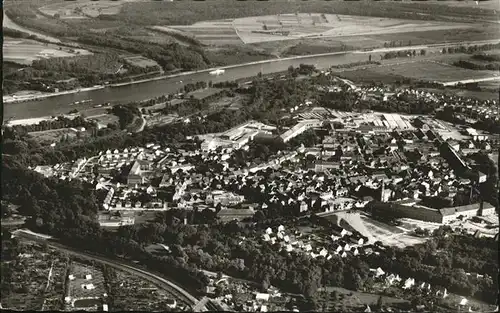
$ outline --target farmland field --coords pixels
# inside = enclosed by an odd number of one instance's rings
[[[465,29],[470,28],[471,24],[422,21],[370,17],[362,16],[323,14],[316,13],[310,14],[298,13],[296,14],[284,14],[238,18],[231,20],[219,20],[198,22],[189,26],[156,26],[155,29],[167,32],[174,30],[181,31],[205,44],[212,45],[234,45],[242,42],[246,44],[295,39],[302,38],[320,38],[355,36],[368,36],[401,33],[410,33],[417,30],[421,32]]]
[[[455,21],[496,21],[498,16],[492,9],[473,9],[465,7],[453,7],[434,4],[407,2],[383,2],[361,1],[357,2],[335,1],[292,1],[284,0],[262,1],[205,0],[207,1],[175,1],[171,2],[163,1],[144,3],[126,3],[116,18],[120,19],[134,21],[138,24],[151,25],[188,25],[205,20],[233,19],[251,16],[257,16],[279,14],[292,14],[296,12],[307,13],[322,12],[331,14],[354,15],[409,19]]]
[[[436,62],[425,61],[423,62],[414,62],[402,63],[395,65],[376,67],[369,70],[371,70],[382,74],[386,73],[400,75],[411,78],[422,80],[441,82],[445,82],[469,79],[477,79],[496,76],[499,74],[492,71],[477,71],[464,69]]]
[[[382,18],[347,15],[319,14],[282,14],[278,15],[242,18],[234,20],[234,26],[238,34],[244,43],[250,43],[268,41],[285,40],[304,37],[335,37],[365,35],[389,34],[413,31],[417,29],[420,31],[433,31],[435,30],[469,28],[470,25],[455,23],[448,23]],[[266,33],[278,32],[283,33],[280,35],[268,34],[263,34]]]
[[[154,29],[168,33],[174,31],[189,37],[192,37],[207,45],[235,45],[243,43],[233,27],[232,22],[218,21],[207,21],[198,23],[188,26],[179,25],[166,27],[158,26],[153,27]]]
[[[103,15],[113,15],[119,13],[122,7],[126,2],[143,1],[143,0],[113,1],[108,0],[94,1],[85,1],[65,2],[52,4],[40,7],[39,10],[44,14],[53,17],[57,17],[62,19],[81,18],[94,18]]]
[[[468,79],[477,79],[500,76],[493,71],[478,71],[465,69],[445,64],[429,61],[414,61],[395,64],[390,64],[361,70],[347,71],[342,72],[341,75],[346,78],[355,80],[388,82],[401,81],[404,77],[419,80],[444,83]]]
[[[50,58],[65,57],[71,57],[81,55],[88,55],[93,54],[87,50],[79,49],[75,49],[49,44],[39,42],[34,40],[26,39],[7,38],[6,36],[3,45],[3,56],[5,61],[28,65],[32,63],[35,60]]]

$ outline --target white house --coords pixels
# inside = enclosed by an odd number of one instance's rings
[[[379,266],[376,270],[375,277],[379,277],[385,274],[385,273]]]
[[[83,284],[81,285],[82,289],[91,290],[95,289],[95,286],[92,284]]]
[[[403,287],[401,288],[405,289],[408,289],[415,285],[415,280],[412,278],[408,278],[405,282]]]
[[[265,293],[256,293],[256,297],[255,299],[259,301],[269,301],[270,295],[271,294]]]

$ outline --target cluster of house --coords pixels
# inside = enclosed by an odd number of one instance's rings
[[[270,226],[267,228],[262,236],[263,241],[271,245],[278,247],[280,251],[305,253],[309,255],[313,258],[323,257],[329,260],[335,255],[345,258],[349,256],[357,256],[361,254],[368,255],[373,253],[373,249],[364,246],[368,244],[368,238],[361,236],[360,234],[354,233],[340,227],[332,227],[333,234],[329,237],[325,243],[323,240],[316,240],[311,236],[305,236],[296,230],[287,234],[283,225],[279,225],[275,234]]]
[[[392,286],[399,287],[404,290],[410,290],[419,292],[423,294],[430,294],[434,293],[434,295],[443,299],[447,298],[449,295],[447,289],[439,287],[434,289],[429,282],[419,281],[412,277],[409,277],[403,280],[397,273],[396,275],[387,273],[379,267],[376,269],[370,268],[370,275],[374,278],[376,282],[380,282],[384,283],[385,287],[390,287]],[[469,304],[469,300],[464,297],[461,297],[457,304],[459,311]],[[417,309],[423,309],[425,306],[420,305]],[[470,305],[467,311],[472,312]]]
[[[370,87],[358,87],[351,82],[345,79],[331,78],[335,81],[347,86],[348,90],[356,92],[361,99],[365,100],[369,98],[374,100],[386,102],[411,103],[417,102],[424,107],[430,105],[437,106],[439,110],[447,107],[452,107],[456,118],[460,119],[470,124],[473,124],[479,121],[485,121],[500,122],[500,111],[496,100],[481,100],[454,95],[449,95],[418,90],[410,88]],[[338,86],[332,86],[327,89],[331,92],[339,92],[343,89]]]
[[[79,174],[79,173],[85,166],[87,162],[87,158],[82,158],[75,161],[67,163],[51,165],[39,166],[32,168],[34,171],[39,173],[46,177],[56,177],[62,180],[70,180],[76,178]]]
[[[401,210],[409,217],[444,223],[460,215],[489,214],[494,211],[489,204],[478,204],[474,207],[459,208],[437,211],[412,203],[424,197],[440,196],[451,200],[459,192],[464,192],[477,183],[484,183],[487,178],[485,174],[477,171],[467,158],[468,153],[489,148],[484,137],[473,129],[465,129],[471,139],[463,142],[444,140],[441,134],[443,126],[429,118],[410,119],[399,114],[357,113],[344,113],[316,107],[306,112],[297,112],[297,124],[279,136],[285,142],[307,130],[320,128],[328,133],[319,144],[313,147],[300,147],[291,151],[283,151],[269,162],[261,164],[248,164],[243,168],[236,168],[228,162],[236,149],[247,149],[249,142],[260,136],[275,136],[276,128],[251,120],[222,133],[197,136],[202,140],[201,148],[185,149],[166,147],[151,143],[143,147],[101,152],[98,156],[49,168],[38,167],[34,170],[49,172],[56,168],[68,178],[80,178],[97,182],[96,189],[108,189],[102,205],[106,210],[167,210],[174,207],[190,209],[195,208],[216,210],[221,217],[228,220],[250,217],[258,210],[265,210],[272,206],[298,211],[332,212],[361,208],[374,198],[383,201],[401,201]],[[387,97],[425,98],[425,101],[446,101],[446,97],[412,90],[399,90]],[[457,177],[457,170],[466,168],[476,173],[473,177]],[[110,183],[120,172],[125,174],[126,183]],[[249,198],[260,198],[259,203],[247,203]],[[342,123],[345,127],[338,129],[333,127],[333,123]],[[107,223],[132,223],[131,219]],[[379,92],[376,90],[364,90],[365,94]]]
[[[284,304],[282,293],[275,287],[271,286],[264,292],[260,292],[260,286],[254,283],[235,279],[224,275],[218,278],[210,273],[208,285],[206,286],[205,293],[216,303],[223,309],[227,311],[260,312],[277,311],[275,310],[284,311],[285,307],[279,303]],[[218,289],[223,291],[216,295]],[[242,295],[242,297],[235,297],[235,295]],[[297,312],[296,307],[292,311]],[[277,298],[279,301],[272,301]]]
[[[455,117],[470,124],[473,124],[479,121],[484,121],[489,120],[496,123],[500,122],[500,110],[496,100],[480,100],[451,95],[441,96],[439,100],[442,105],[441,109],[448,107],[452,107]]]

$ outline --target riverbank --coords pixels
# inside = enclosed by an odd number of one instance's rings
[[[228,69],[232,69],[255,65],[259,65],[296,60],[318,58],[332,56],[337,56],[351,54],[368,54],[411,49],[425,49],[436,48],[446,46],[453,46],[479,44],[488,44],[500,42],[500,39],[496,39],[492,40],[470,41],[464,42],[446,43],[427,45],[374,49],[366,51],[364,50],[358,50],[326,53],[311,55],[305,55],[256,61],[247,63],[224,66],[219,68],[227,70]],[[102,89],[108,87],[114,88],[140,84],[186,76],[207,73],[218,68],[209,68],[195,71],[188,71],[169,75],[165,75],[134,81],[111,84],[104,86],[93,87],[48,94],[38,95],[34,95],[22,97],[4,96],[2,101],[5,103],[14,103],[34,101],[50,97],[54,97],[63,95],[74,94],[81,92]]]
[[[86,88],[82,88],[65,91],[50,93],[41,93],[22,95],[9,95],[3,96],[3,103],[16,103],[30,101],[34,101],[47,98],[83,92],[91,91],[96,90],[103,89],[107,86],[101,85],[95,86]]]

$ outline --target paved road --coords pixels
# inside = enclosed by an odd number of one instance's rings
[[[155,274],[125,263],[121,261],[113,260],[105,257],[92,255],[84,252],[74,250],[59,243],[48,241],[45,238],[25,232],[23,230],[19,230],[13,233],[15,236],[42,243],[46,243],[51,247],[71,255],[90,260],[94,260],[98,262],[143,278],[162,288],[169,291],[192,306],[192,307],[199,303],[200,301],[182,288],[170,281],[160,276]],[[205,304],[197,306],[198,311],[207,311]]]

